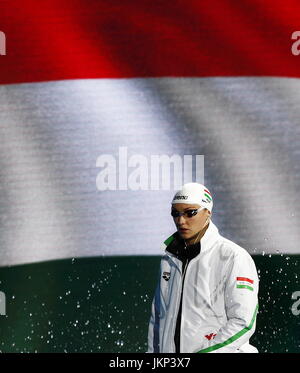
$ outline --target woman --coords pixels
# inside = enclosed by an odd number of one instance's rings
[[[247,352],[258,352],[256,348],[249,344],[249,339],[254,333],[258,308],[258,278],[256,268],[253,260],[246,250],[220,235],[217,228],[211,220],[213,201],[211,194],[207,188],[201,184],[195,183],[188,183],[183,186],[181,190],[176,193],[173,199],[171,212],[177,231],[164,242],[163,247],[165,253],[161,259],[160,276],[153,301],[148,336],[148,352],[162,353]]]

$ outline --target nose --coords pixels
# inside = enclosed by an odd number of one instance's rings
[[[179,226],[183,225],[186,221],[184,216],[182,215],[177,218],[178,219],[177,222],[178,227]]]

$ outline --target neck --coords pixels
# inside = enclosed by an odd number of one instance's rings
[[[208,229],[209,223],[207,225],[194,236],[186,240],[185,239],[186,245],[190,245],[200,242],[201,239],[204,235],[207,229]]]

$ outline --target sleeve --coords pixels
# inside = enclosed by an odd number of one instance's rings
[[[148,330],[148,348],[147,353],[159,353],[159,326],[160,298],[160,278],[161,268],[159,272],[159,277],[154,297],[152,303],[151,309],[151,313]]]
[[[258,289],[259,281],[254,261],[245,249],[244,252],[239,253],[234,256],[232,265],[228,272],[228,276],[225,285],[225,309],[227,317],[227,323],[218,331],[213,339],[209,340],[203,339],[202,348],[196,352],[203,353],[211,352],[220,353],[228,353],[237,352],[240,347],[248,342],[255,330],[256,324],[256,317],[258,310]]]

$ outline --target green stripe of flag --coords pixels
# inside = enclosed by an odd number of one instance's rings
[[[211,201],[213,199],[206,193],[203,194]]]
[[[253,288],[251,286],[245,285],[237,285],[237,288],[245,288],[250,290],[253,291]]]
[[[258,308],[258,303],[255,309],[253,316],[249,326],[248,326],[244,328],[239,332],[234,335],[225,341],[221,343],[219,343],[213,346],[206,348],[202,350],[198,351],[198,353],[207,353],[212,351],[223,347],[233,342],[242,336],[251,329],[253,325],[257,314]]]

